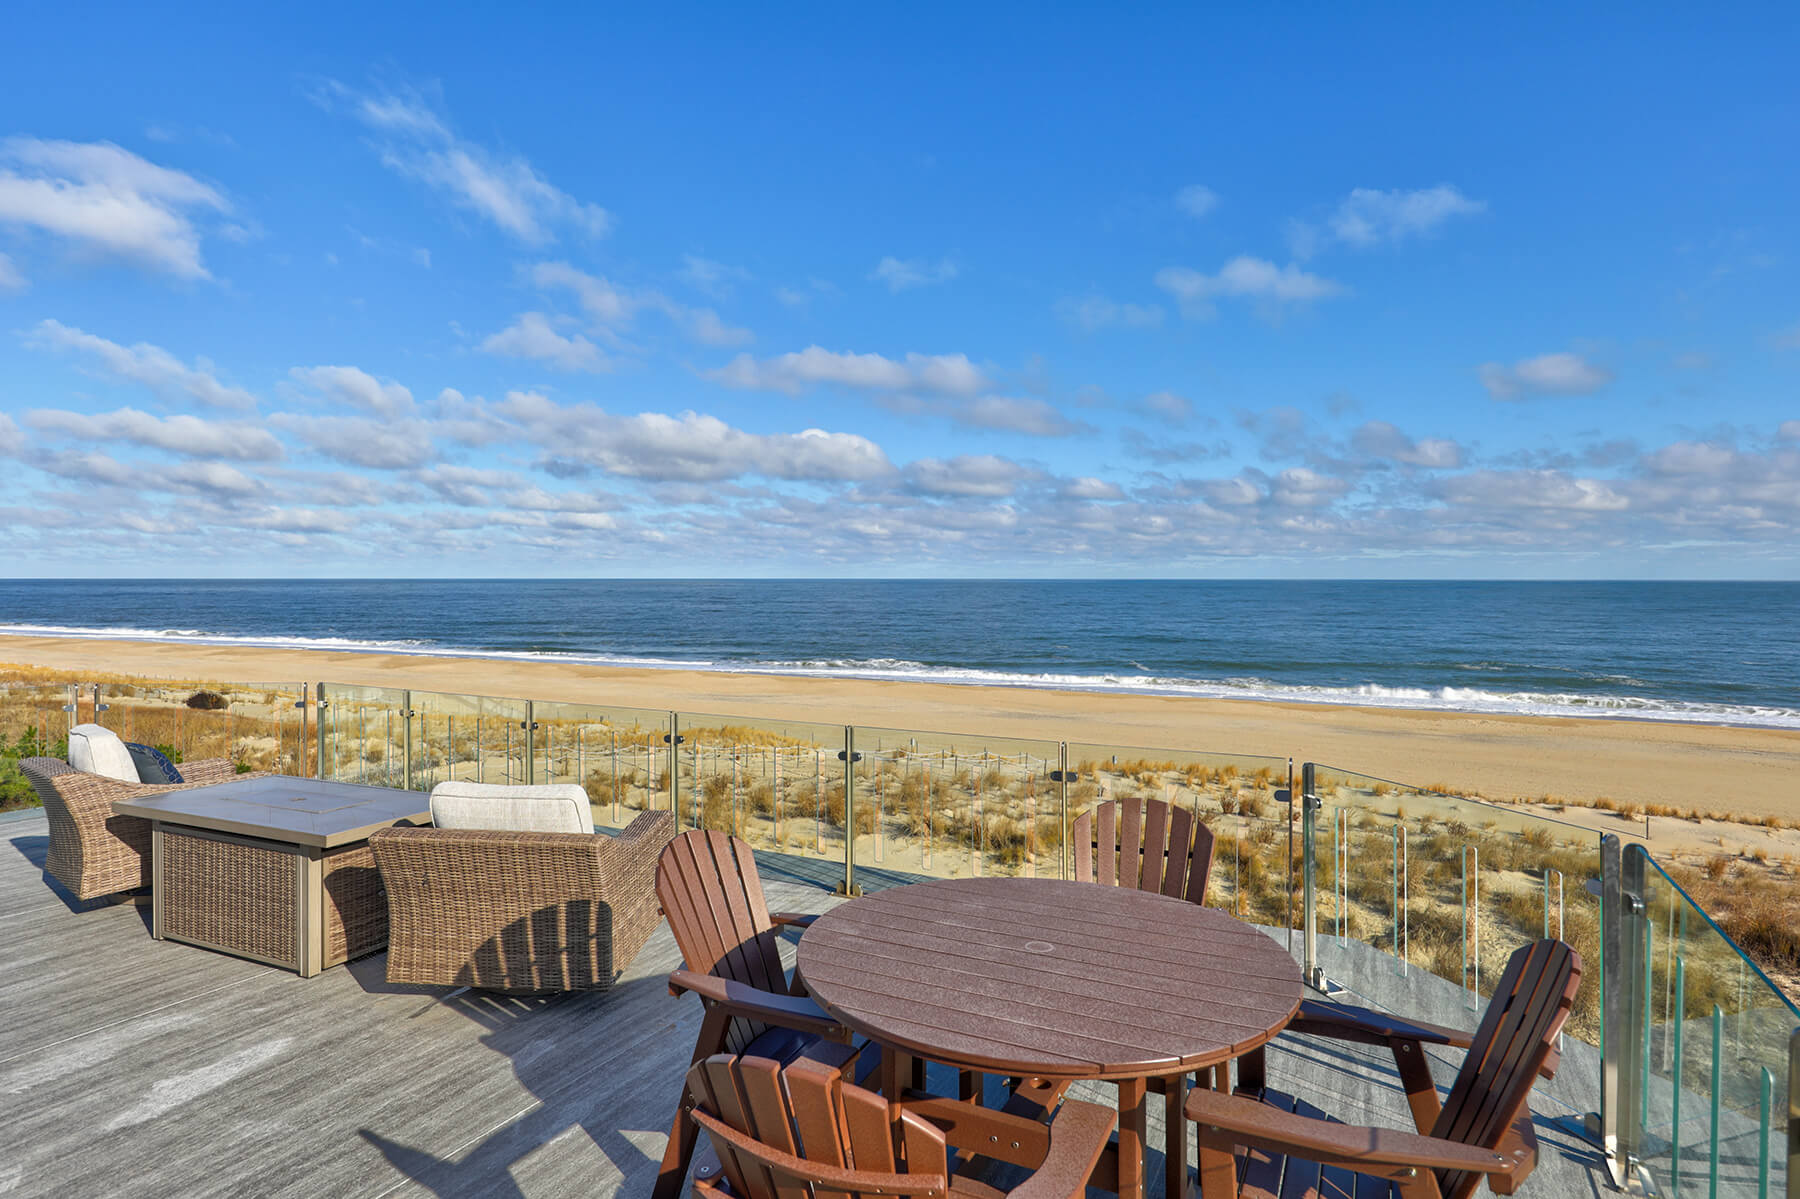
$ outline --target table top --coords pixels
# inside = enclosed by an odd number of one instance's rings
[[[1009,878],[973,878],[901,886],[841,905],[814,921],[800,940],[796,968],[813,997],[837,1019],[876,1041],[939,1062],[998,1073],[1062,1079],[1164,1077],[1220,1063],[1267,1042],[1289,1022],[1301,1001],[1301,970],[1291,955],[1270,936],[1224,912],[1153,893],[1081,882]]]
[[[424,824],[431,818],[427,793],[285,776],[266,776],[114,801],[113,809],[117,814],[319,848],[331,848],[366,840],[371,832],[406,820]]]

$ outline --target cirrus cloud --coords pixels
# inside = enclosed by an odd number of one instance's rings
[[[160,166],[109,142],[89,143],[16,137],[0,140],[0,225],[39,230],[64,240],[82,252],[119,259],[185,279],[211,278],[202,260],[196,214],[230,212],[231,205],[219,190],[180,170]]]

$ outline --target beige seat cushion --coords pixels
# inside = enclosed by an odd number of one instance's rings
[[[429,799],[434,826],[441,828],[547,832],[591,833],[595,831],[587,792],[578,784],[528,785],[509,785],[448,781],[434,786]]]
[[[68,764],[76,770],[136,784],[141,780],[129,750],[116,734],[97,724],[81,724],[70,729],[68,739]]]

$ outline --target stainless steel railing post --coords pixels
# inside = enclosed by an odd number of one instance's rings
[[[1303,977],[1310,986],[1321,987],[1324,981],[1317,957],[1316,872],[1314,850],[1316,815],[1321,803],[1315,791],[1316,765],[1308,761],[1302,767],[1301,805],[1302,809],[1302,863]]]

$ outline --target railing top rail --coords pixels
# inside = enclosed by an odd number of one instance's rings
[[[1500,813],[1505,813],[1560,827],[1583,835],[1598,838],[1604,834],[1599,831],[1568,821],[1530,811],[1521,811],[1519,805],[1502,803],[1479,797],[1460,795],[1350,770],[1322,763],[1308,763],[1317,771],[1327,771],[1340,776],[1383,784],[1421,795],[1475,805]]]
[[[1800,1024],[1800,1008],[1768,976],[1716,922],[1707,910],[1695,901],[1679,883],[1675,881],[1649,851],[1642,844],[1630,843],[1625,846],[1623,851],[1626,855],[1637,854],[1704,920],[1707,927],[1718,936],[1788,1010],[1796,1022]]]

